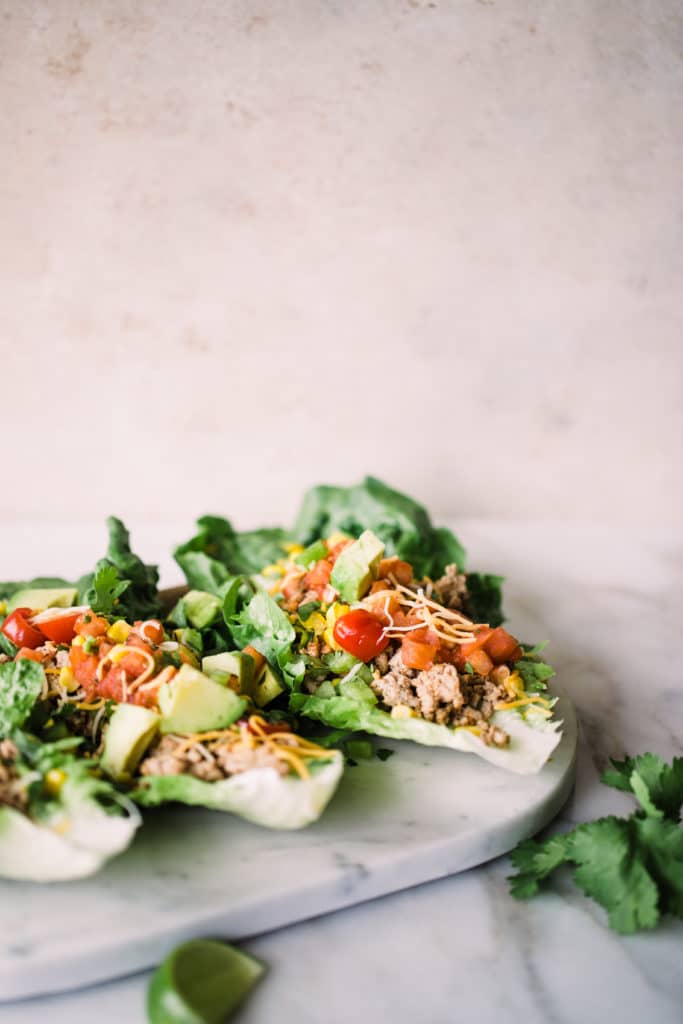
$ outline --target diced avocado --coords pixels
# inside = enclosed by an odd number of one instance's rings
[[[373,532],[366,529],[357,541],[345,548],[336,560],[330,579],[331,586],[335,587],[344,601],[351,602],[360,600],[368,590],[375,576],[384,551],[384,545]]]
[[[326,543],[321,540],[314,542],[307,547],[302,552],[295,556],[294,561],[297,564],[307,568],[318,561],[327,557],[329,553]]]
[[[218,616],[221,610],[221,600],[211,593],[197,590],[190,590],[181,600],[186,617],[190,625],[200,630],[210,625]]]
[[[247,702],[235,694],[233,690],[213,680],[206,675],[188,665],[183,665],[175,677],[159,688],[158,701],[162,714],[160,726],[162,732],[191,733],[224,728],[232,724],[243,713]]]
[[[202,658],[202,671],[212,678],[221,683],[228,683],[230,677],[235,677],[237,681],[237,692],[251,696],[253,691],[254,665],[253,658],[247,653],[240,651],[222,653]]]
[[[35,612],[40,612],[52,607],[66,608],[75,604],[77,597],[77,589],[72,587],[46,588],[24,589],[16,592],[8,603],[8,612],[20,607],[29,608]]]
[[[263,707],[274,699],[284,691],[284,685],[270,666],[267,663],[254,687],[253,698],[254,704],[258,707]]]
[[[100,763],[104,772],[116,781],[128,779],[134,772],[147,749],[153,741],[159,729],[160,717],[156,712],[142,706],[125,703],[117,705],[107,728],[104,745],[104,752]]]

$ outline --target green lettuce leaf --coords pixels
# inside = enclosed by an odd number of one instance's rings
[[[0,664],[0,738],[10,736],[16,729],[21,728],[31,712],[42,690],[45,677],[42,666],[36,662],[22,657],[19,661]]]
[[[502,585],[505,577],[491,574],[467,573],[467,580],[468,597],[466,611],[475,622],[488,624],[493,627],[501,625],[504,620],[504,615],[502,605]]]
[[[451,728],[416,717],[396,718],[377,706],[377,698],[362,677],[362,668],[352,678],[348,677],[339,683],[337,696],[325,697],[293,692],[290,697],[290,709],[294,712],[321,722],[334,729],[354,730],[396,739],[407,739],[428,746],[440,746],[475,754],[496,765],[518,774],[533,774],[541,769],[561,739],[561,723],[547,720],[530,712],[525,718],[514,711],[498,711],[491,718],[492,723],[499,726],[510,735],[510,744],[504,748],[486,745],[480,738],[464,728]]]
[[[263,654],[271,665],[279,668],[289,686],[296,688],[304,677],[305,663],[303,658],[294,654],[293,648],[296,638],[296,632],[286,613],[265,591],[257,591],[248,603],[239,611],[228,618],[228,626],[235,641],[240,648],[250,645]]]
[[[108,517],[107,522],[109,541],[106,557],[97,562],[94,573],[82,577],[78,584],[80,604],[87,604],[98,614],[122,617],[132,621],[160,616],[162,609],[158,593],[158,571],[156,566],[146,564],[131,550],[129,533],[122,521],[114,517]]]
[[[466,551],[450,530],[433,526],[425,508],[407,496],[391,488],[376,478],[368,476],[360,484],[350,487],[317,486],[308,491],[304,497],[294,529],[297,540],[305,546],[338,530],[357,538],[365,529],[370,529],[384,542],[387,556],[395,555],[411,563],[417,576],[429,575],[435,579],[447,564],[456,563],[461,569],[465,566]]]
[[[135,800],[146,807],[173,801],[233,813],[253,823],[276,829],[299,829],[317,820],[335,792],[343,771],[343,756],[337,751],[331,751],[328,758],[309,763],[310,777],[304,780],[293,775],[281,776],[272,768],[254,769],[217,782],[206,782],[189,775],[146,776],[137,790],[132,795]]]
[[[8,600],[16,593],[21,590],[27,589],[31,590],[35,589],[54,588],[65,588],[74,585],[61,577],[36,577],[30,580],[19,582],[15,581],[9,582],[0,582],[0,601]]]
[[[265,566],[282,557],[284,552],[283,545],[289,536],[282,528],[266,528],[252,531],[236,532],[228,520],[217,516],[207,515],[197,521],[198,531],[196,535],[175,549],[174,556],[191,588],[217,594],[233,575],[247,575],[257,573]]]

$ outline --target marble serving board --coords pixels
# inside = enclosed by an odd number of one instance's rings
[[[132,847],[91,879],[52,885],[0,882],[0,1000],[9,1000],[68,989],[137,971],[159,962],[176,943],[192,936],[217,936],[237,940],[463,870],[496,857],[547,824],[558,813],[572,788],[577,734],[574,710],[562,694],[556,710],[564,722],[564,736],[552,759],[536,777],[511,775],[471,755],[405,743],[393,744],[396,754],[385,762],[374,760],[347,769],[339,790],[320,822],[298,833],[272,832],[216,812],[177,807],[146,811],[146,821]]]

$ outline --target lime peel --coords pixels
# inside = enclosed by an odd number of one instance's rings
[[[215,940],[197,939],[183,943],[169,954],[152,976],[148,989],[147,1008],[150,1024],[223,1024],[244,999],[266,970],[265,965],[237,948]]]

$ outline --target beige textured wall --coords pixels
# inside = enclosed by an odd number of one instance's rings
[[[680,520],[683,354],[683,24],[677,0],[510,0],[299,2],[2,1],[0,88],[0,304],[2,468],[0,519],[82,521],[116,511],[135,522],[184,519],[204,510],[227,511],[240,523],[289,518],[302,487],[318,480],[350,481],[368,469],[420,495],[441,515],[547,517],[641,523]]]

